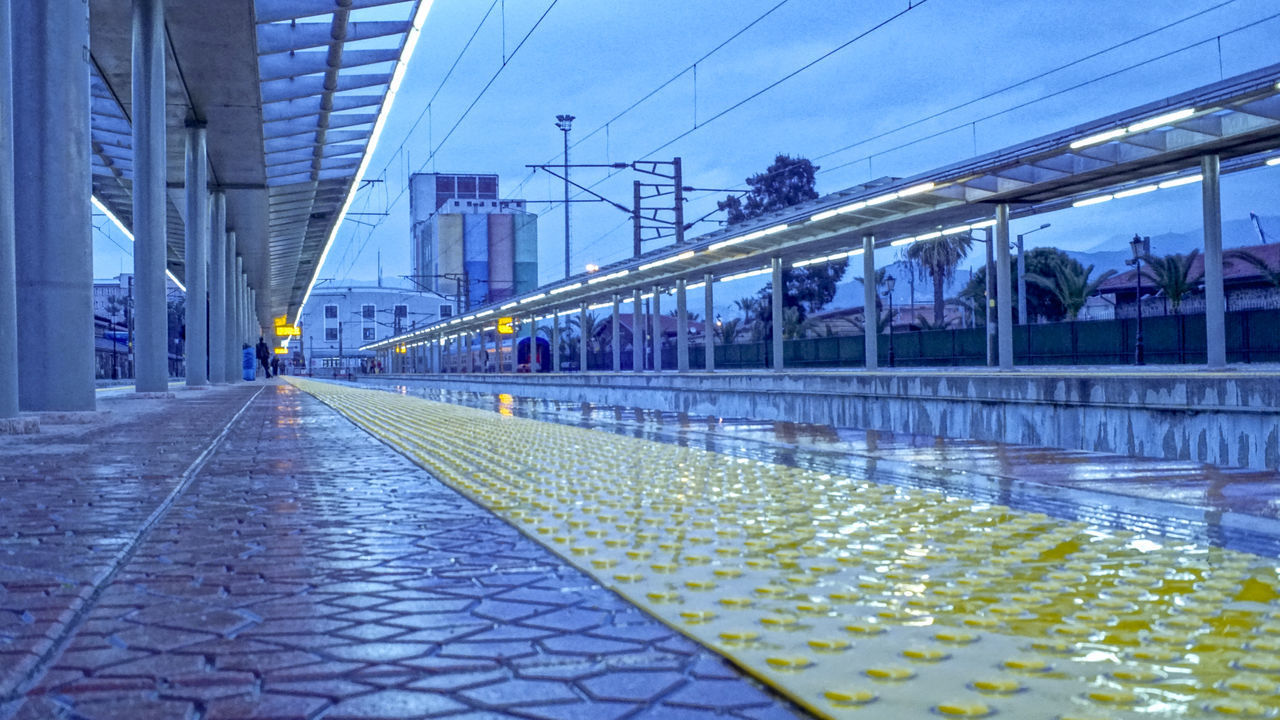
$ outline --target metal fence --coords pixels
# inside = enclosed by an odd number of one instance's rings
[[[1013,334],[1015,365],[1096,365],[1132,363],[1135,355],[1136,319],[1117,319],[1014,326]],[[896,367],[944,366],[981,366],[986,364],[986,328],[980,328],[922,331],[895,331],[891,339]],[[1194,364],[1206,362],[1204,314],[1157,316],[1143,319],[1144,357],[1149,364]],[[1228,362],[1280,362],[1280,309],[1228,311],[1225,322]],[[789,368],[858,367],[866,365],[863,337],[859,335],[783,341],[784,365]],[[716,369],[758,369],[772,366],[772,343],[766,341],[715,346]],[[589,370],[611,370],[612,354],[607,351],[588,354]],[[890,336],[881,334],[878,344],[879,364],[888,367]],[[704,347],[694,346],[689,349],[691,369],[704,369]],[[675,347],[663,347],[663,368],[669,370],[677,367]],[[622,370],[633,369],[630,349],[622,354]],[[652,368],[651,355],[646,352],[646,366]]]

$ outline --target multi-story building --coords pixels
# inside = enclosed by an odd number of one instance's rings
[[[498,175],[472,174],[414,174],[410,180],[410,200],[412,224],[412,277],[419,287],[452,297],[459,312],[534,290],[538,283],[537,258],[537,215],[526,211],[525,201],[498,199]]]
[[[332,369],[347,372],[369,371],[374,352],[360,352],[360,346],[391,337],[454,314],[453,300],[438,293],[405,287],[378,286],[351,284],[338,285],[330,281],[322,281],[315,286],[300,318],[300,343],[290,343],[291,359],[319,375]]]

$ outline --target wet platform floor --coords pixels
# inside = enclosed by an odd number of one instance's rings
[[[700,646],[626,602],[299,390],[273,385],[176,392],[171,400],[116,398],[99,403],[103,412],[43,422],[41,435],[5,440],[0,456],[0,719],[125,718],[469,718],[787,718],[799,711]]]

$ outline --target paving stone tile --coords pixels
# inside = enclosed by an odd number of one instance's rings
[[[289,682],[265,682],[264,690],[295,695],[304,695],[328,698],[336,701],[341,699],[367,693],[375,687],[345,679],[327,679]]]
[[[547,705],[513,709],[521,716],[541,720],[616,720],[627,717],[639,707],[631,704],[607,702],[580,702],[571,704]]]
[[[404,687],[418,690],[442,691],[448,692],[498,683],[504,683],[510,680],[508,669],[502,669],[479,672],[465,673],[455,672],[428,675],[421,679],[409,683]]]
[[[714,710],[744,708],[772,703],[772,698],[763,691],[737,681],[721,680],[697,680],[687,684],[664,699],[664,704],[674,706]]]
[[[328,700],[322,698],[264,692],[258,695],[220,699],[209,703],[202,720],[311,720],[330,704]]]
[[[668,672],[613,672],[581,680],[577,683],[590,695],[598,699],[640,703],[647,703],[655,700],[686,682],[686,678],[682,673]]]
[[[597,638],[586,635],[567,634],[550,637],[540,641],[541,645],[551,652],[562,654],[567,654],[589,656],[599,656],[634,652],[642,648],[641,644]]]
[[[460,691],[458,695],[478,705],[500,708],[516,708],[524,705],[565,702],[575,702],[580,699],[579,695],[565,683],[553,681],[545,681],[521,679],[513,679],[504,682],[486,685]]]
[[[467,706],[437,693],[402,690],[382,690],[370,694],[340,701],[326,715],[326,720],[402,720],[406,718],[427,717],[434,717],[467,709]]]
[[[94,700],[76,703],[74,707],[74,715],[85,720],[193,720],[198,717],[198,711],[193,703],[180,700],[165,700],[135,697],[126,699]]]
[[[607,621],[610,616],[606,612],[576,608],[566,608],[538,615],[525,620],[521,624],[527,626],[567,632],[580,632],[599,627]]]

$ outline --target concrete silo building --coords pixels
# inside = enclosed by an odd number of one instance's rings
[[[524,200],[499,200],[497,174],[414,174],[410,180],[412,277],[420,288],[454,298],[458,313],[533,290],[538,284],[537,259],[537,215],[526,211]]]

